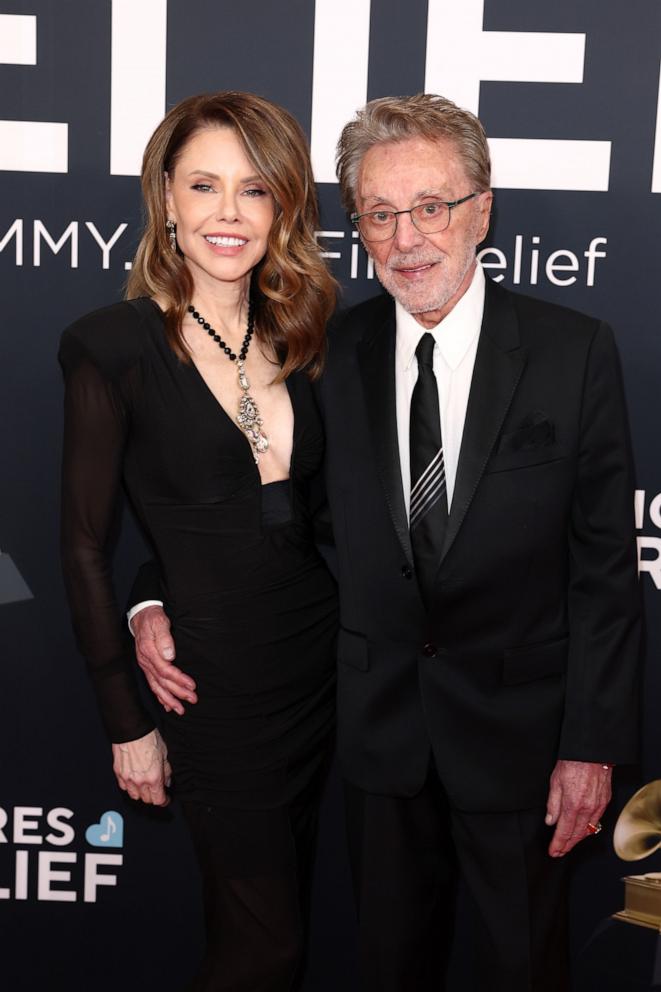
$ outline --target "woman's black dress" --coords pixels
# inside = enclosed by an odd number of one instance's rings
[[[147,299],[115,305],[82,318],[64,333],[59,354],[66,380],[63,486],[63,547],[65,575],[79,644],[87,659],[109,735],[115,743],[139,738],[154,726],[141,704],[135,679],[133,649],[113,593],[106,549],[122,480],[138,518],[158,560],[180,665],[197,683],[198,704],[187,706],[185,716],[166,715],[163,728],[175,776],[176,793],[184,800],[240,809],[269,809],[289,802],[306,789],[327,756],[334,715],[334,648],[337,618],[335,586],[312,542],[307,486],[320,467],[323,443],[322,429],[308,378],[296,373],[287,381],[296,423],[289,481],[262,486],[249,442],[212,394],[194,365],[179,361],[166,342],[162,312]]]

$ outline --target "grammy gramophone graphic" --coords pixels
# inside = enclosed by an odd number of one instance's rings
[[[661,847],[661,780],[655,780],[642,787],[629,801],[619,816],[614,832],[613,843],[617,856],[626,861],[637,861],[645,858]],[[661,930],[661,872],[650,872],[645,874],[625,876],[625,909],[613,915],[618,919],[657,930]]]
[[[33,595],[9,554],[0,551],[0,605],[32,599]]]

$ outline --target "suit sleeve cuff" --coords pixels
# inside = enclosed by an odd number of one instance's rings
[[[127,615],[128,628],[132,636],[134,636],[134,632],[132,626],[132,620],[142,610],[150,606],[158,606],[162,608],[164,604],[162,601],[154,600],[144,600],[135,605],[128,610]]]

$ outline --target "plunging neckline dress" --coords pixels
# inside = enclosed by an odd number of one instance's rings
[[[199,703],[187,706],[185,715],[162,714],[162,727],[174,771],[176,792],[182,799],[237,808],[268,808],[288,802],[312,780],[327,757],[333,730],[337,606],[335,585],[313,543],[309,490],[323,458],[323,431],[310,382],[299,372],[286,380],[295,418],[290,479],[262,486],[249,442],[213,394],[195,365],[179,361],[166,341],[162,311],[147,299],[117,304],[84,317],[64,332],[59,355],[66,381],[63,487],[63,547],[65,576],[79,645],[86,657],[110,738],[117,742],[137,739],[154,727],[136,686],[134,652],[111,586],[108,546],[122,483],[157,561],[180,666],[196,680]]]

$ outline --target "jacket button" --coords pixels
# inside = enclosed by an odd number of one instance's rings
[[[423,647],[423,653],[426,657],[433,658],[437,657],[437,646],[432,643],[426,643]]]
[[[409,565],[403,565],[401,569],[401,573],[404,578],[410,580],[413,576],[413,572]]]

